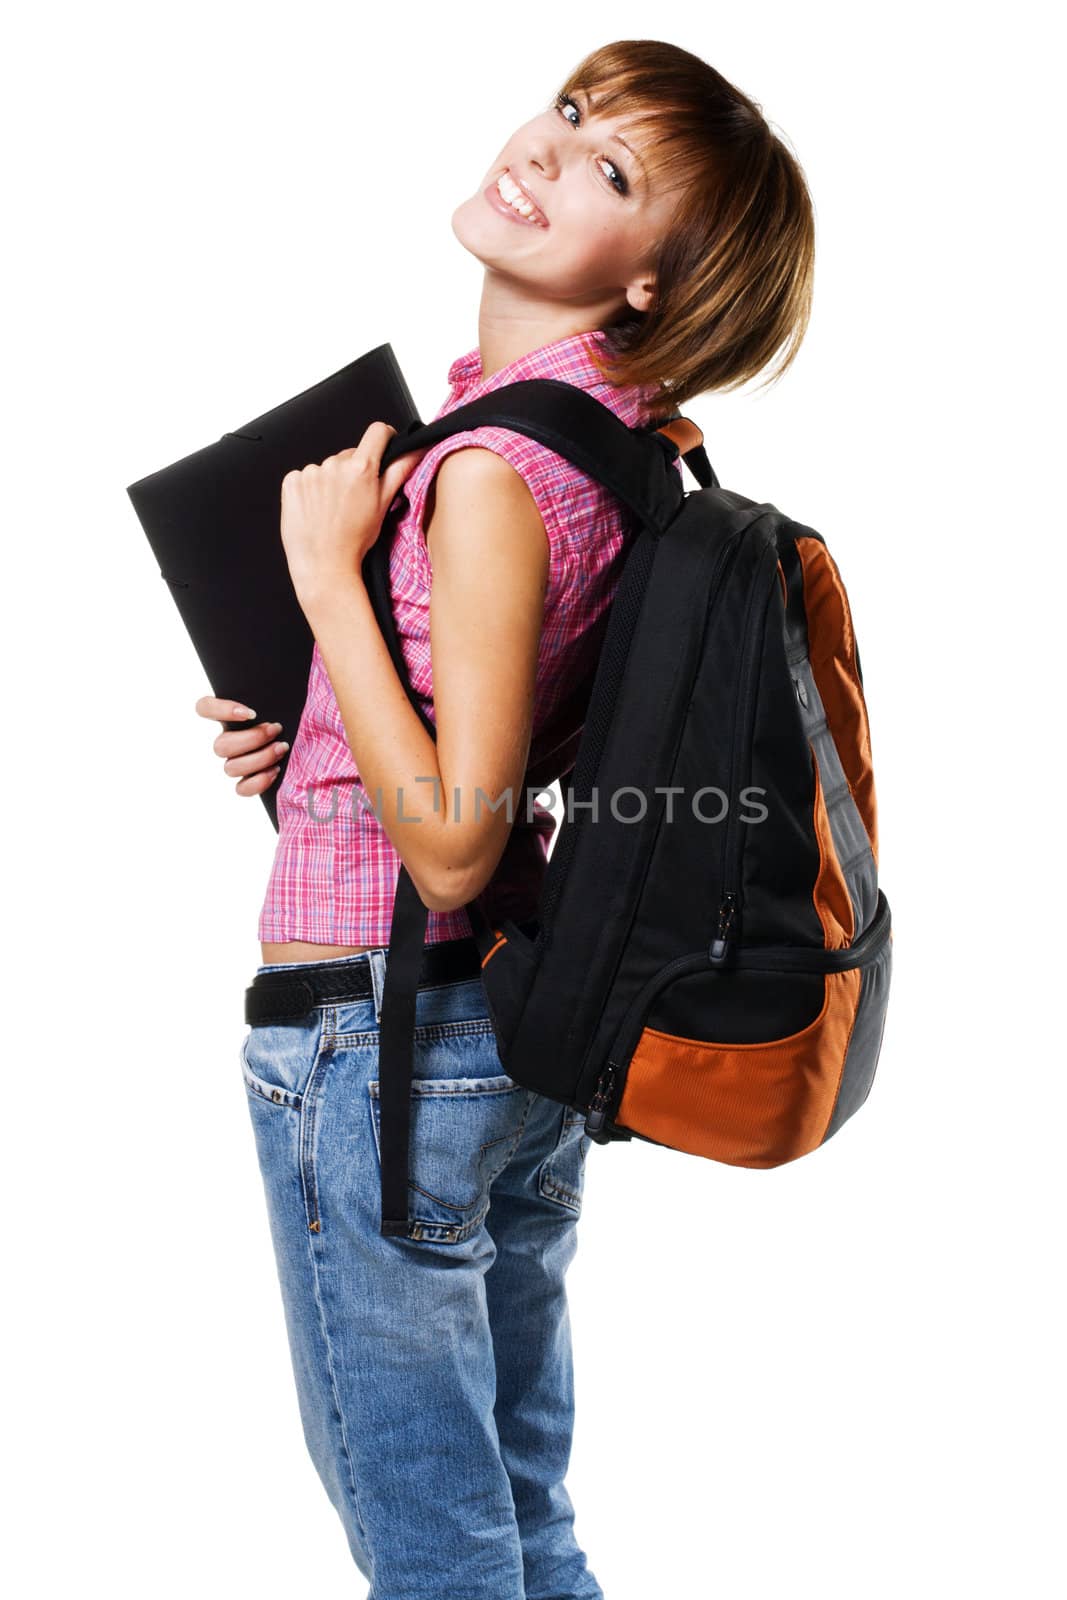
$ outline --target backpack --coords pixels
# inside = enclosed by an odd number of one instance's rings
[[[426,425],[416,422],[391,440],[381,464],[461,430],[492,423],[535,437],[605,485],[633,510],[638,522],[611,604],[572,768],[558,775],[566,803],[532,924],[486,914],[484,892],[468,906],[500,1062],[513,1081],[576,1110],[590,1139],[600,1143],[636,1138],[731,1165],[772,1168],[813,1151],[841,1128],[869,1095],[880,1052],[891,973],[891,912],[878,883],[875,792],[862,675],[846,591],[822,536],[774,507],[722,488],[704,453],[700,429],[678,413],[635,430],[585,391],[556,379],[528,379],[489,392]],[[393,911],[380,1019],[382,1235],[407,1235],[409,1138],[415,993],[428,912],[402,864]],[[371,600],[402,682],[431,735],[436,734],[408,682],[388,595],[389,517],[363,568]],[[687,492],[676,463],[681,454],[700,486]]]

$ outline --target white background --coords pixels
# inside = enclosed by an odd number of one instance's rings
[[[894,989],[879,1072],[869,1103],[826,1147],[782,1169],[749,1172],[635,1143],[591,1150],[579,1252],[569,1275],[579,1404],[570,1484],[580,1537],[609,1600],[1055,1596],[1062,1590],[1062,1278],[1061,767],[1063,520],[1053,469],[1063,365],[1057,62],[1038,5],[511,6],[41,5],[7,27],[4,101],[7,856],[5,1443],[11,1453],[9,1592],[20,1596],[361,1595],[365,1589],[303,1445],[260,1179],[238,1065],[243,990],[260,958],[255,928],[275,838],[259,800],[237,799],[192,706],[207,687],[124,488],[388,340],[426,417],[445,399],[448,363],[476,343],[481,271],[448,226],[502,144],[595,44],[652,33],[696,51],[755,98],[800,156],[816,202],[819,251],[814,319],[794,368],[771,393],[702,398],[690,404],[723,484],[774,503],[824,532],[848,584],[864,664],[879,789],[882,881],[894,909]]]

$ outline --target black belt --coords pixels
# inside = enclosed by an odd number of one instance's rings
[[[373,998],[371,965],[368,961],[322,962],[311,966],[284,971],[258,973],[245,991],[245,1021],[253,1026],[299,1020],[316,1006]],[[481,974],[481,959],[476,939],[468,937],[424,945],[418,976],[418,989],[468,980]]]

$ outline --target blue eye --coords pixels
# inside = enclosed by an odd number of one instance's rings
[[[560,93],[555,96],[554,104],[571,126],[576,127],[580,125],[581,113],[575,101],[566,93]],[[613,175],[609,180],[620,195],[626,195],[629,190],[629,184],[624,174],[611,159],[606,156],[596,158],[611,168]],[[573,120],[566,114],[568,110],[574,110],[578,120]]]

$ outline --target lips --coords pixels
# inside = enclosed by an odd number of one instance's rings
[[[548,226],[548,221],[536,197],[525,180],[509,168],[505,170],[509,178],[522,190],[526,197],[535,208],[538,215],[534,220],[539,222],[544,226]]]
[[[524,226],[535,226],[546,230],[550,225],[534,195],[527,184],[516,175],[511,169],[505,168],[501,174],[497,174],[483,192],[485,198],[495,210]],[[503,199],[498,190],[497,181],[504,174],[519,188],[531,205],[536,208],[536,214],[532,217],[527,218],[517,211]]]

